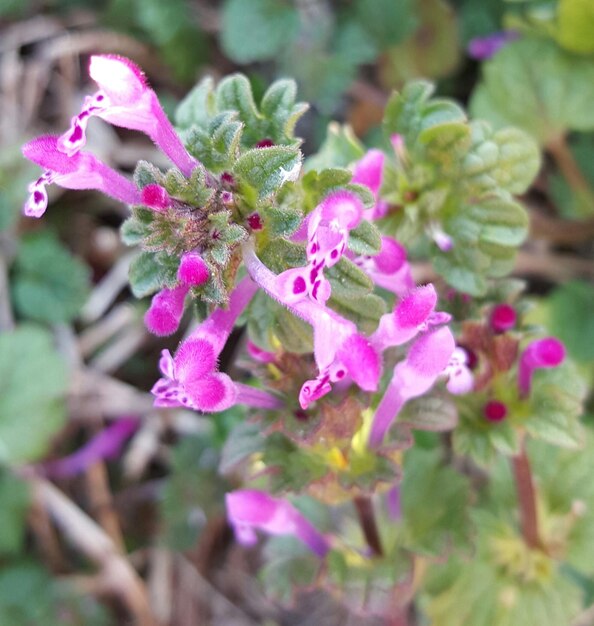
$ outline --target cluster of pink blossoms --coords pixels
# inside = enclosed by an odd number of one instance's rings
[[[403,246],[390,237],[382,237],[380,253],[373,257],[357,256],[347,249],[349,233],[363,221],[383,217],[388,207],[379,198],[385,156],[373,149],[355,165],[353,181],[368,186],[376,199],[375,208],[366,210],[358,196],[347,190],[331,192],[306,218],[294,240],[305,239],[307,265],[275,275],[257,257],[254,238],[240,245],[247,274],[232,290],[227,308],[218,308],[181,343],[174,356],[164,349],[159,365],[162,375],[152,389],[157,407],[183,406],[202,412],[218,412],[240,403],[263,409],[283,409],[283,399],[261,389],[236,382],[218,369],[218,360],[234,326],[259,288],[312,326],[317,377],[304,383],[298,398],[304,410],[330,392],[334,383],[343,391],[354,385],[366,392],[378,392],[383,366],[383,353],[392,347],[409,345],[405,358],[395,366],[375,414],[368,443],[371,448],[380,447],[391,425],[407,401],[425,393],[442,377],[452,394],[471,391],[473,382],[464,351],[457,347],[448,325],[450,315],[436,311],[437,295],[432,285],[415,287]],[[45,170],[29,187],[30,195],[23,212],[28,216],[41,217],[48,203],[46,184],[55,183],[69,189],[96,189],[126,204],[147,206],[157,212],[175,208],[175,201],[163,187],[153,183],[141,188],[84,150],[88,120],[96,116],[114,125],[146,133],[187,179],[201,164],[189,154],[138,67],[128,60],[114,56],[92,56],[88,72],[100,89],[85,99],[81,112],[73,118],[69,130],[61,136],[42,136],[24,145],[23,154]],[[252,543],[255,527],[271,534],[294,534],[321,557],[330,549],[327,540],[290,504],[257,491],[246,490],[227,495],[229,517],[241,542]],[[366,271],[375,284],[396,294],[397,303],[392,311],[382,316],[376,331],[366,337],[354,324],[326,306],[332,290],[324,272],[345,256]],[[149,330],[158,335],[170,335],[178,329],[189,290],[208,281],[209,271],[199,249],[186,251],[180,260],[176,286],[156,293],[144,319]],[[533,369],[559,360],[558,350],[550,343],[529,345],[520,362],[520,389],[526,394]],[[259,359],[267,356],[253,348]]]

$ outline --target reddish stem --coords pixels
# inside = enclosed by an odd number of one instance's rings
[[[368,496],[359,496],[354,499],[354,503],[362,530],[366,541],[375,556],[383,556],[383,550],[379,533],[376,522],[372,503]]]
[[[538,517],[536,499],[536,495],[530,463],[525,449],[523,446],[521,452],[512,458],[512,463],[515,479],[518,498],[518,503],[520,514],[520,519],[522,534],[526,543],[530,548],[537,549],[542,549],[543,545],[539,536],[538,523]]]

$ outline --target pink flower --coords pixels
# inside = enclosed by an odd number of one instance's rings
[[[502,333],[513,328],[515,326],[517,319],[517,315],[515,310],[510,304],[498,304],[492,310],[490,318],[490,325],[493,331],[497,333]]]
[[[153,296],[151,304],[144,317],[145,324],[149,332],[157,336],[168,336],[176,332],[179,326],[184,310],[184,304],[185,298],[189,290],[189,286],[185,285],[181,285],[172,289],[163,289]]]
[[[381,371],[381,360],[378,352],[367,338],[358,333],[356,325],[313,299],[303,299],[296,301],[292,297],[287,297],[276,275],[263,265],[256,255],[251,242],[246,242],[243,246],[243,259],[250,276],[267,293],[313,327],[314,339],[314,356],[319,372],[318,377],[303,384],[299,398],[301,407],[305,409],[311,403],[320,398],[331,390],[330,383],[347,380],[347,375],[361,388],[366,391],[376,391]]]
[[[367,186],[373,194],[376,202],[373,208],[365,211],[364,216],[366,220],[375,220],[385,216],[388,209],[387,203],[379,199],[379,193],[383,179],[383,171],[385,160],[385,156],[383,152],[377,149],[370,149],[355,165],[352,180],[353,183],[361,184]]]
[[[150,183],[141,189],[141,198],[142,204],[151,208],[158,212],[164,212],[169,208],[173,206],[173,200],[169,195],[165,188],[155,183]]]
[[[275,498],[263,492],[255,490],[240,490],[226,494],[226,502],[228,518],[234,530],[237,540],[242,544],[248,546],[254,545],[258,539],[254,530],[260,530],[271,535],[292,535],[301,541],[320,558],[324,558],[330,548],[328,541],[295,507],[286,500]]]
[[[366,272],[376,285],[401,296],[412,290],[415,286],[407,256],[406,249],[392,237],[382,236],[381,241],[381,248],[379,254],[375,256],[364,256],[356,257],[350,255],[353,261]]]
[[[426,331],[431,327],[449,322],[451,318],[450,314],[434,311],[437,303],[437,294],[432,284],[428,284],[417,288],[411,291],[400,300],[393,312],[383,315],[377,329],[369,339],[377,350],[382,352],[389,347],[401,345],[413,339],[418,333]]]
[[[70,157],[78,152],[86,142],[85,132],[89,119],[95,115],[114,125],[143,132],[151,138],[181,171],[188,178],[199,163],[187,151],[164,112],[155,93],[147,84],[143,73],[133,62],[126,58],[113,55],[97,55],[90,58],[89,73],[91,77],[99,86],[99,91],[85,98],[81,112],[72,119],[70,129],[59,138],[58,149]]]
[[[551,368],[559,366],[565,360],[565,348],[562,342],[553,337],[549,337],[533,341],[525,348],[521,356],[518,368],[518,384],[521,395],[525,397],[529,395],[534,370],[541,368]]]
[[[228,375],[218,371],[218,358],[238,318],[249,302],[257,289],[250,279],[246,278],[237,285],[230,297],[228,310],[217,309],[182,343],[173,358],[168,350],[163,350],[159,365],[163,377],[156,382],[151,391],[156,397],[154,406],[165,407],[184,406],[191,409],[206,412],[220,412],[238,403],[242,403],[261,408],[278,408],[282,405],[277,398],[264,391],[239,383],[235,383]]]
[[[336,191],[331,194],[309,215],[307,223],[307,244],[306,251],[308,263],[306,267],[287,270],[279,275],[277,279],[285,301],[295,302],[307,297],[323,304],[330,298],[331,288],[322,271],[336,264],[345,252],[350,231],[360,223],[363,212],[363,204],[355,194],[347,191]]]
[[[57,143],[59,138],[49,135],[45,135],[32,140],[23,146],[22,151],[25,157],[45,169],[43,174],[35,181],[29,185],[28,189],[31,194],[24,207],[24,214],[30,217],[41,217],[47,208],[48,198],[45,186],[54,183],[68,189],[93,189],[98,190],[111,197],[129,204],[138,204],[141,196],[133,183],[88,152],[79,152],[70,158],[58,150]]]
[[[443,374],[449,379],[446,385],[449,392],[455,395],[461,395],[472,391],[474,381],[474,377],[468,365],[469,359],[468,353],[462,348],[456,347],[452,354]]]
[[[190,287],[194,287],[202,285],[207,282],[210,274],[209,268],[198,252],[190,252],[183,254],[177,274],[178,279],[184,284]]]
[[[446,326],[422,335],[411,347],[406,358],[396,365],[392,379],[387,388],[385,393],[376,410],[371,429],[369,441],[369,447],[376,448],[381,444],[390,426],[395,419],[406,402],[412,398],[420,396],[430,389],[446,368],[455,348],[455,342],[451,331]]]
[[[153,387],[151,391],[156,397],[155,406],[162,407],[184,406],[191,409],[206,412],[220,412],[232,406],[237,402],[237,391],[233,382],[228,375],[217,371],[218,354],[213,343],[206,338],[197,338],[184,341],[173,358],[168,350],[163,350],[159,365],[163,376]]]

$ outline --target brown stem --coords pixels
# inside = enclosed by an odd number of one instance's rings
[[[369,497],[365,496],[359,496],[354,499],[354,503],[362,530],[366,541],[375,556],[383,556],[383,550],[379,533],[376,522],[372,503]]]
[[[559,169],[574,192],[583,195],[587,195],[590,200],[594,202],[594,193],[589,183],[582,172],[569,147],[564,135],[561,135],[547,143],[547,149],[555,161]]]
[[[520,514],[520,520],[522,532],[525,542],[530,548],[537,549],[542,549],[543,545],[539,536],[537,507],[536,500],[536,494],[529,459],[523,446],[521,452],[517,455],[512,457],[512,463],[515,479],[518,498],[518,503]]]

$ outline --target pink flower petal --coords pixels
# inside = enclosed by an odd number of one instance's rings
[[[183,283],[189,286],[199,286],[203,284],[208,280],[210,272],[207,265],[198,252],[188,252],[183,255],[178,269],[177,278]]]
[[[212,343],[205,339],[188,339],[181,344],[174,358],[176,378],[186,387],[198,384],[204,377],[214,371],[216,367],[216,360],[217,356]]]
[[[522,396],[527,396],[530,392],[532,379],[534,370],[541,368],[551,368],[556,367],[564,361],[566,354],[564,344],[554,337],[548,337],[531,342],[525,349],[521,356],[518,371],[518,385]]]

